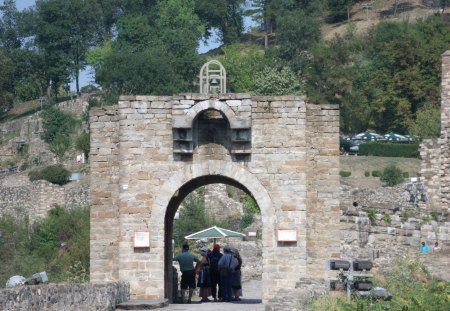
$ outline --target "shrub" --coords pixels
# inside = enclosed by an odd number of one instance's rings
[[[376,219],[376,209],[374,208],[369,208],[368,211],[368,217],[371,223],[374,223]]]
[[[45,180],[50,182],[54,184],[62,185],[66,184],[69,180],[70,172],[61,165],[57,164],[58,165],[52,165],[45,167],[41,169],[35,169],[29,172],[28,176],[29,176],[30,181],[41,180]]]
[[[407,172],[403,172],[402,174],[404,178],[409,178],[409,173]]]
[[[65,136],[69,136],[77,124],[77,120],[72,117],[73,116],[60,110],[54,106],[46,105],[46,106],[41,115],[44,129],[43,138],[45,142],[50,143],[55,139],[58,134]]]
[[[376,170],[372,171],[372,176],[375,177],[381,177],[382,173],[380,171]]]
[[[365,177],[370,177],[370,171],[365,171],[364,173]]]
[[[41,169],[32,169],[28,174],[29,180],[32,182],[37,180],[41,180],[43,179]]]
[[[383,217],[383,221],[388,222],[386,223],[391,223],[392,221],[392,219],[390,215],[389,214],[385,214]]]
[[[394,165],[392,165],[387,167],[383,170],[382,177],[381,175],[380,179],[384,184],[386,186],[394,186],[403,182],[404,178],[401,170]]]
[[[82,151],[85,155],[87,159],[88,158],[90,150],[90,134],[85,132],[83,132],[77,139],[75,145],[77,149],[78,150]]]
[[[418,149],[420,144],[407,144],[389,143],[385,143],[371,142],[369,143],[364,143],[359,146],[359,155],[371,156],[394,157],[417,158],[419,155]]]
[[[343,177],[347,177],[351,176],[351,172],[349,171],[340,171],[340,176]]]

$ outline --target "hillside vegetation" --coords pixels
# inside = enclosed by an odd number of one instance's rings
[[[450,1],[414,0],[405,1],[393,0],[358,1],[304,0],[277,1],[267,0],[207,0],[109,1],[107,6],[100,0],[42,0],[28,10],[17,12],[13,0],[7,0],[0,8],[2,15],[0,22],[0,114],[25,101],[48,95],[55,97],[66,92],[68,80],[77,81],[77,91],[81,91],[78,84],[80,71],[90,64],[95,72],[95,80],[102,88],[107,102],[116,103],[118,94],[141,94],[164,95],[198,91],[197,76],[201,64],[210,57],[220,58],[228,72],[228,92],[245,92],[257,95],[287,95],[306,94],[310,102],[337,104],[341,106],[341,131],[346,132],[358,132],[369,129],[385,133],[390,131],[418,135],[425,138],[438,136],[440,130],[427,125],[439,123],[441,54],[448,48],[450,41],[450,30],[445,13]],[[199,40],[208,40],[215,33],[222,46],[218,54],[198,55]],[[256,23],[264,26],[253,30],[251,35],[244,36],[244,15],[249,15]],[[245,38],[257,38],[257,45],[250,44]]]

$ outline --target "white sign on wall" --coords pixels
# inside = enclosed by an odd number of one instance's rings
[[[297,242],[297,232],[294,228],[294,230],[286,229],[279,229],[277,233],[277,240],[280,242]]]
[[[150,247],[150,233],[148,232],[135,232],[134,235],[134,247],[137,248],[145,248]]]

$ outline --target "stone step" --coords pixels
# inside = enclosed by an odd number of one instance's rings
[[[167,307],[169,304],[168,300],[128,300],[130,301],[123,302],[117,305],[116,307],[116,311],[119,310],[149,310]]]

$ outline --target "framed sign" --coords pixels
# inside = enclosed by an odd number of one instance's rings
[[[294,230],[284,229],[279,229],[277,232],[277,240],[280,242],[297,242],[297,232],[294,228]]]
[[[146,248],[150,247],[150,233],[148,232],[135,232],[134,235],[134,247],[137,248]]]

